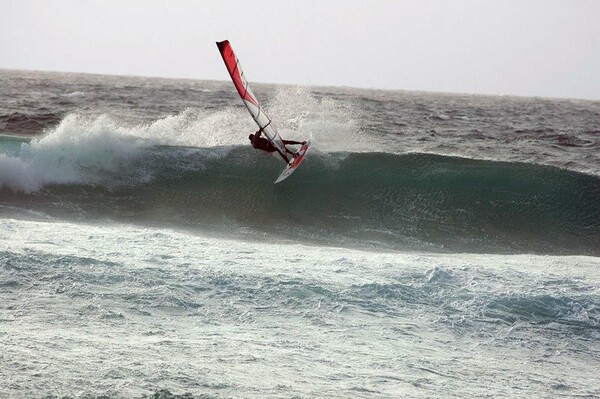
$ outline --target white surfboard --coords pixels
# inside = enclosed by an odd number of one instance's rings
[[[283,171],[279,176],[275,182],[275,184],[280,182],[284,180],[292,174],[300,164],[303,160],[307,153],[310,147],[310,140],[307,140],[301,147],[293,156],[291,160]]]
[[[234,53],[228,40],[217,42],[217,45],[234,85],[246,107],[257,124],[261,128],[264,135],[274,146],[283,160],[288,164],[286,168],[275,182],[277,183],[283,180],[287,177],[296,169],[303,159],[309,146],[309,142],[306,143],[290,158],[281,137],[273,125],[271,120],[264,111],[260,105],[257,99],[251,90],[242,70],[239,61]]]

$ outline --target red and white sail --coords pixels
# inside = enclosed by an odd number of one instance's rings
[[[255,96],[251,90],[242,70],[239,61],[233,51],[229,42],[226,40],[221,42],[217,42],[217,45],[234,85],[248,110],[259,127],[263,130],[263,134],[271,141],[285,161],[290,162],[283,142],[280,136],[271,123],[271,120],[263,110]]]

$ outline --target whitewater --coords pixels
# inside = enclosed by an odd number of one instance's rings
[[[272,184],[283,167],[282,160],[249,147],[246,136],[257,129],[230,82],[145,78],[0,70],[0,398],[331,398],[600,397],[600,103],[596,101],[441,94],[344,88],[253,85],[254,91],[285,139],[312,140],[314,147],[298,171],[281,185]]]

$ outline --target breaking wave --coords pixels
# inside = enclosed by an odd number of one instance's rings
[[[27,211],[62,217],[105,218],[192,228],[269,234],[275,237],[339,244],[443,251],[600,254],[600,178],[567,170],[530,164],[487,161],[428,154],[392,154],[372,152],[321,152],[318,140],[307,161],[291,179],[280,185],[272,184],[284,166],[279,159],[242,145],[244,128],[227,143],[211,140],[211,135],[196,137],[198,147],[166,145],[174,142],[162,133],[170,132],[185,144],[193,144],[182,139],[208,122],[204,118],[192,117],[188,111],[170,121],[160,120],[150,125],[126,128],[106,117],[87,118],[70,114],[51,134],[31,140],[4,137],[0,143],[0,207],[5,213],[27,204]]]

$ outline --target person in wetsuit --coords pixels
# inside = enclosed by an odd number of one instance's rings
[[[260,129],[254,134],[250,134],[249,139],[253,147],[267,152],[273,152],[277,151],[276,147],[267,139],[263,137],[260,137],[262,133],[262,129]],[[304,144],[306,142],[301,142],[289,140],[283,140],[284,146],[297,144],[300,145]],[[287,152],[293,155],[295,153],[286,147],[285,148]]]

